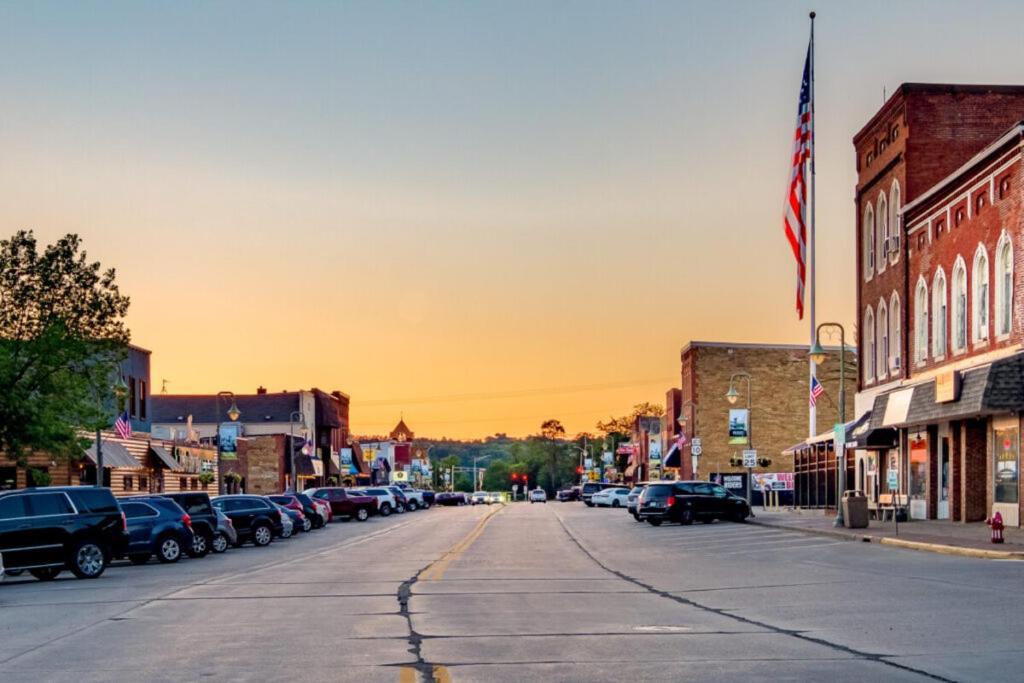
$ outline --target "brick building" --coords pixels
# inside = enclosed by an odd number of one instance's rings
[[[714,474],[730,475],[727,483],[736,487],[744,480],[746,469],[730,465],[731,458],[740,456],[745,445],[729,444],[729,410],[747,406],[746,382],[738,379],[734,387],[741,395],[734,406],[725,399],[734,373],[747,372],[751,378],[750,440],[759,457],[772,459],[770,466],[756,468],[755,473],[792,473],[792,460],[782,456],[782,451],[807,438],[809,399],[807,346],[727,343],[693,341],[681,350],[681,392],[678,403],[687,443],[683,448],[680,477],[694,476],[690,464],[690,449],[694,436],[700,439],[703,453],[698,459],[697,478],[706,478]],[[818,377],[825,389],[825,395],[818,398],[817,422],[819,432],[831,431],[838,415],[839,363],[838,347],[827,347],[829,358],[818,370]],[[856,375],[857,356],[855,349],[847,347],[847,382],[851,383]],[[852,413],[851,392],[847,392],[847,415]]]
[[[1019,452],[1021,376],[1018,372],[1022,320],[1013,303],[1021,282],[1022,192],[1021,153],[1024,136],[1024,87],[903,84],[853,139],[857,160],[856,210],[858,238],[857,299],[862,363],[856,400],[856,417],[866,417],[853,442],[860,446],[851,460],[846,483],[867,490],[872,507],[890,501],[906,507],[910,518],[979,521],[995,508],[1014,526],[1020,521]]]

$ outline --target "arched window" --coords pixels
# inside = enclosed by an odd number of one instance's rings
[[[901,328],[901,308],[899,296],[894,290],[891,296],[889,309],[890,327],[890,337],[889,366],[895,377],[900,369],[902,360],[901,355],[902,351]]]
[[[886,198],[884,191],[878,196],[876,215],[877,229],[876,266],[879,273],[885,270],[889,245],[889,218]]]
[[[901,203],[901,195],[900,186],[898,180],[894,180],[890,190],[889,207],[889,227],[892,246],[889,251],[889,257],[891,262],[895,264],[898,260],[900,255],[900,244],[902,233],[899,214]]]
[[[876,336],[875,323],[872,307],[868,306],[865,312],[863,325],[864,337],[864,346],[862,353],[864,372],[864,382],[869,383],[873,382],[875,377],[875,360],[876,356],[875,349],[876,348],[875,341]]]
[[[987,252],[983,245],[979,244],[975,254],[972,270],[972,280],[971,284],[972,298],[972,337],[974,344],[989,339],[989,266]]]
[[[864,211],[863,228],[863,254],[864,274],[865,280],[870,280],[874,271],[875,261],[874,211],[870,202],[866,206]]]
[[[889,354],[889,322],[887,306],[884,299],[879,301],[877,312],[877,342],[875,368],[878,379],[881,380],[887,376],[887,370]]]
[[[1008,233],[1004,231],[997,245],[996,256],[996,285],[995,298],[997,335],[1001,337],[1009,336],[1012,328],[1013,270],[1013,245]]]
[[[951,338],[953,350],[958,353],[965,351],[967,344],[968,303],[967,294],[967,279],[965,262],[962,257],[958,256],[953,271],[952,293],[953,301],[953,316]]]
[[[934,278],[932,289],[932,355],[937,360],[944,358],[947,348],[947,326],[948,322],[947,301],[947,289],[946,280],[943,270],[939,268]]]
[[[920,276],[917,286],[914,305],[915,309],[915,361],[920,362],[926,361],[928,356],[928,286],[923,276]]]

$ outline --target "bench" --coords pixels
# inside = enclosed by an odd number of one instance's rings
[[[881,521],[886,521],[889,513],[893,514],[894,522],[896,514],[901,514],[905,520],[907,516],[908,497],[907,494],[887,494],[879,494],[876,510],[877,518]]]

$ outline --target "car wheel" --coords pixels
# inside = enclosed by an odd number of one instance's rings
[[[428,509],[430,508],[432,504],[430,502],[426,501],[425,500],[422,506],[424,510]]]
[[[49,581],[55,579],[63,570],[63,568],[57,567],[47,567],[43,568],[29,569],[30,574],[40,581]]]
[[[705,517],[701,519],[701,522],[705,524],[710,524],[714,522],[715,521],[713,517]]]
[[[693,521],[693,511],[689,509],[684,509],[680,515],[680,523],[683,525],[692,525]]]
[[[619,508],[620,506],[620,504],[618,500],[614,500],[612,503],[611,507],[614,508]]]
[[[133,554],[129,556],[129,561],[134,565],[143,565],[147,563],[151,557],[151,553],[141,553],[139,554]]]
[[[253,543],[258,547],[264,547],[270,544],[273,539],[273,531],[271,527],[265,523],[261,523],[253,530]]]
[[[649,524],[656,527],[661,525],[663,520],[662,519],[654,518],[648,518],[647,521]]]
[[[358,508],[355,517],[358,521],[362,522],[366,521],[369,517],[369,511],[365,508]]]
[[[211,540],[205,532],[196,532],[193,538],[193,542],[191,548],[187,550],[188,555],[193,558],[201,558],[206,556],[210,551],[210,542]]]
[[[171,535],[168,535],[161,538],[157,544],[157,558],[162,563],[176,563],[180,558],[182,549],[181,544],[177,538]]]
[[[219,532],[214,535],[211,545],[213,552],[220,554],[227,551],[229,544],[228,538],[222,533]]]
[[[594,507],[594,503],[588,501],[584,501],[586,506],[590,507]]]
[[[747,512],[743,511],[739,511],[732,514],[732,521],[736,523],[744,523],[748,517]]]
[[[408,504],[408,509],[411,513],[411,511],[415,511],[418,509],[418,505],[416,501],[414,500],[410,500]]]
[[[294,527],[286,527],[282,526],[281,538],[285,538],[285,539],[289,538],[293,535],[294,531]]]
[[[313,519],[313,529],[319,529],[325,527],[326,521],[321,515],[316,515]]]
[[[391,507],[389,503],[386,502],[381,505],[380,510],[380,514],[384,517],[389,516],[392,512]]]
[[[311,520],[307,516],[303,521],[302,529],[304,532],[308,532],[312,529],[313,525]]]
[[[399,504],[395,506],[395,512],[398,514],[404,514],[406,511],[406,507],[400,504]]]
[[[107,555],[104,548],[96,541],[86,539],[80,541],[73,546],[70,556],[70,568],[77,578],[84,579],[98,578],[104,571],[107,564]]]

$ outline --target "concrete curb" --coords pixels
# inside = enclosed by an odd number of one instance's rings
[[[913,541],[890,537],[867,534],[851,533],[828,529],[819,529],[788,525],[767,521],[762,521],[756,518],[748,518],[747,523],[773,528],[839,539],[849,541],[870,542],[926,552],[984,559],[1024,560],[1024,551],[992,550],[965,547],[917,541]]]

